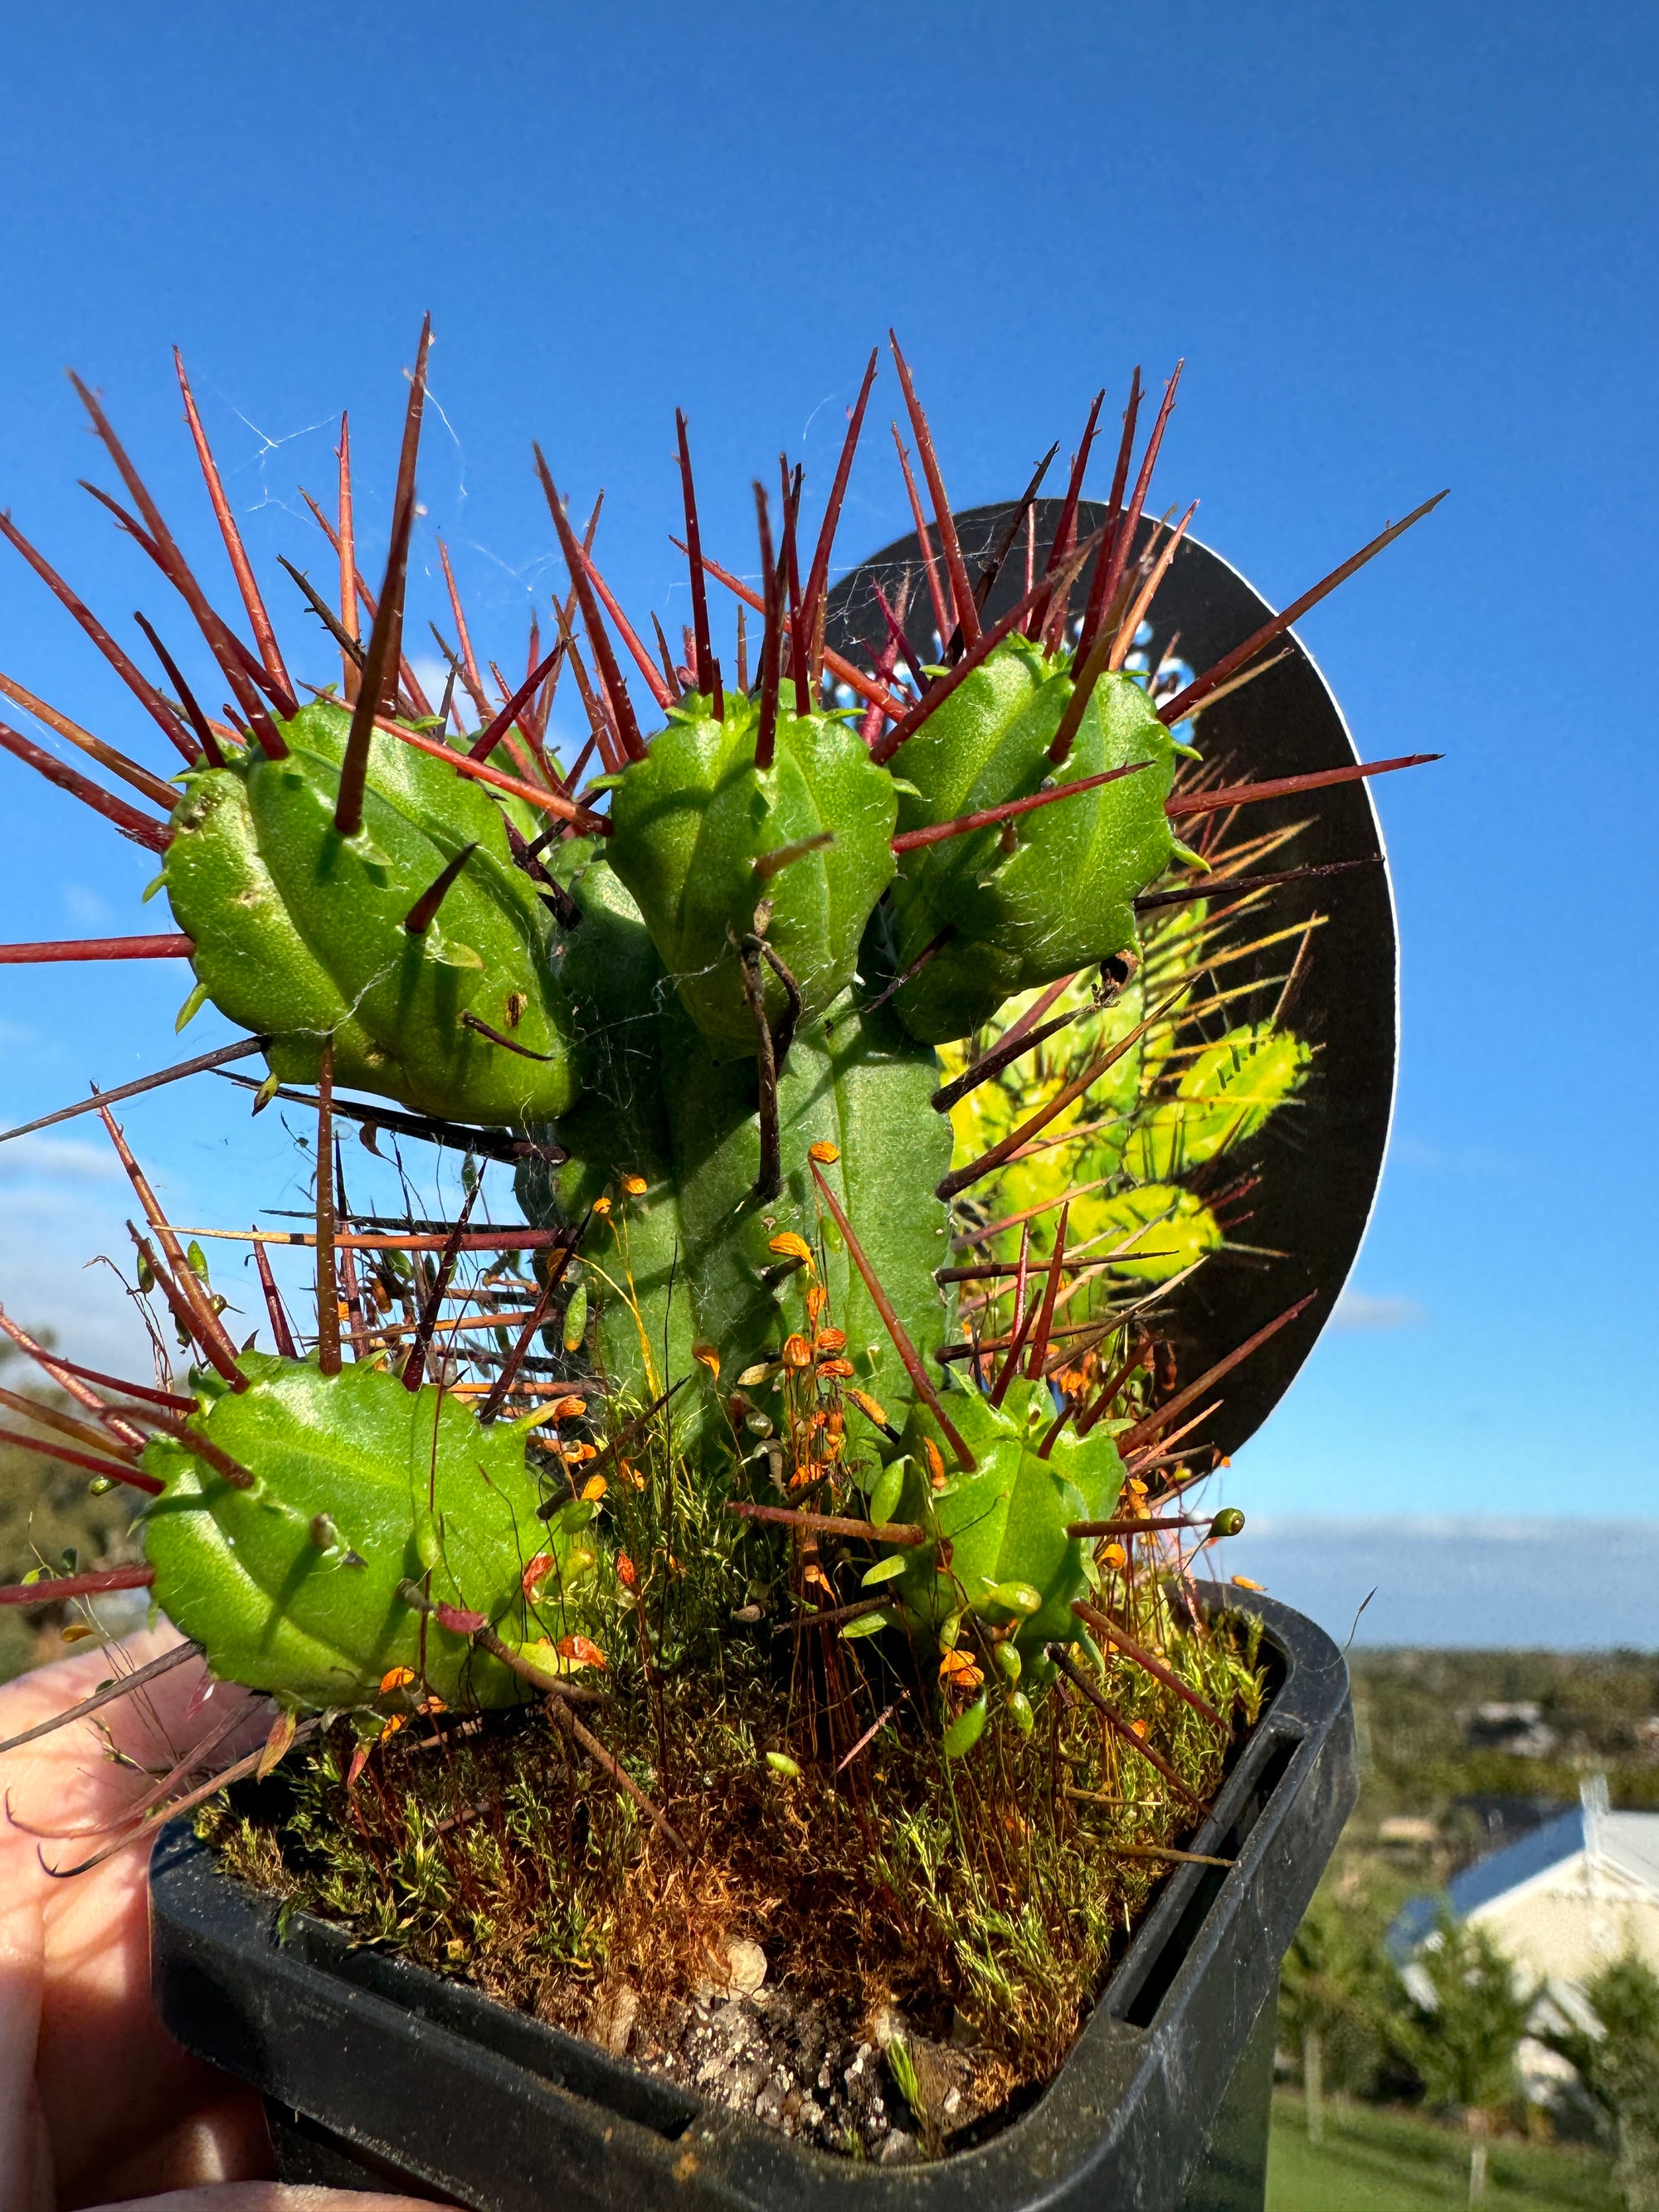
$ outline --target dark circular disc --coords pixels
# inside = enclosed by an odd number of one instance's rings
[[[1361,861],[1341,874],[1277,885],[1250,910],[1261,936],[1322,915],[1286,1023],[1318,1048],[1309,1083],[1249,1144],[1228,1153],[1229,1168],[1256,1177],[1243,1218],[1229,1212],[1230,1234],[1255,1251],[1221,1254],[1174,1291],[1160,1326],[1174,1349],[1181,1377],[1194,1379],[1310,1291],[1314,1303],[1217,1386],[1224,1402],[1202,1434],[1231,1454],[1260,1427],[1303,1364],[1330,1314],[1360,1247],[1379,1182],[1393,1108],[1398,1036],[1396,929],[1391,888],[1370,783],[1358,781],[1250,806],[1236,835],[1306,824],[1287,849],[1261,862],[1262,872]],[[1225,782],[1267,780],[1352,763],[1358,757],[1340,708],[1311,658],[1291,633],[1262,655],[1284,654],[1273,667],[1206,708],[1195,726],[1194,740]],[[1274,611],[1220,556],[1188,537],[1179,548],[1150,611],[1152,665],[1170,653],[1200,672],[1257,629]],[[910,580],[908,633],[927,658],[939,651],[916,536],[891,544],[842,579],[830,599],[825,642],[864,667],[886,630],[872,588],[878,583],[891,599],[906,574]],[[963,513],[957,522],[969,576],[1004,540],[1015,508],[995,504]],[[1023,531],[988,596],[987,624],[1014,605],[1026,588]],[[1060,500],[1041,500],[1035,508],[1038,573],[1060,517]],[[1105,522],[1103,506],[1081,502],[1079,534],[1085,538]],[[1282,974],[1290,944],[1256,956],[1261,974]],[[1073,608],[1084,606],[1091,570],[1085,568],[1073,592]]]

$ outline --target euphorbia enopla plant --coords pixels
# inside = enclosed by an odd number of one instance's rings
[[[434,710],[402,645],[428,347],[422,332],[378,596],[358,573],[346,423],[334,519],[313,507],[340,561],[335,604],[289,569],[342,653],[338,683],[312,688],[289,676],[183,374],[186,412],[248,621],[246,640],[214,609],[93,395],[76,383],[137,512],[100,497],[185,603],[234,702],[210,715],[148,621],[162,681],[146,676],[8,518],[3,530],[108,658],[184,764],[164,780],[2,676],[3,691],[148,803],[137,805],[3,725],[0,742],[155,853],[178,934],[0,948],[5,961],[174,957],[195,973],[179,1024],[208,1000],[250,1037],[87,1103],[104,1111],[132,1092],[259,1051],[270,1070],[256,1103],[318,1086],[318,1328],[297,1336],[264,1266],[274,1352],[240,1351],[124,1146],[152,1231],[139,1242],[143,1285],[164,1295],[190,1356],[185,1377],[119,1385],[27,1344],[80,1411],[22,1404],[104,1478],[143,1490],[142,1577],[219,1674],[281,1700],[264,1768],[331,1711],[354,1715],[357,1754],[316,1786],[347,1791],[389,1724],[537,1699],[666,1850],[706,1856],[722,1828],[677,1784],[670,1720],[696,1701],[712,1624],[787,1609],[799,1640],[773,1777],[841,1773],[908,1698],[933,1760],[1032,1758],[1040,1691],[1054,1740],[1084,1730],[1100,1779],[1135,1760],[1187,1818],[1256,1678],[1192,1611],[1184,1530],[1206,1545],[1239,1523],[1178,1509],[1213,1385],[1302,1305],[1178,1384],[1154,1340],[1159,1286],[1226,1245],[1232,1204],[1212,1173],[1306,1079],[1310,1052],[1282,1027],[1289,997],[1217,1037],[1210,975],[1281,872],[1249,873],[1275,841],[1220,842],[1249,804],[1412,764],[1405,758],[1252,784],[1185,770],[1200,715],[1301,614],[1433,505],[1418,508],[1203,672],[1173,682],[1137,647],[1188,523],[1142,526],[1176,378],[1137,458],[1139,380],[1132,386],[1102,529],[1077,526],[1101,402],[1090,413],[1044,557],[1032,526],[1041,474],[971,576],[908,366],[893,349],[932,516],[895,430],[916,520],[931,623],[920,645],[902,592],[864,665],[825,643],[833,541],[878,363],[872,354],[810,555],[800,532],[801,472],[755,491],[762,586],[754,591],[703,552],[684,419],[678,454],[693,617],[680,652],[641,641],[535,454],[570,580],[547,653],[533,624],[523,681],[485,686],[453,579],[449,684]],[[331,1130],[341,1115],[515,1164],[530,1229],[362,1235],[342,1209]],[[493,1272],[465,1289],[518,1332],[498,1352],[439,1328],[464,1255],[491,1249]],[[567,769],[550,721],[568,667],[591,734]],[[732,682],[714,650],[708,579],[741,601]],[[584,1668],[611,1673],[617,1741],[582,1718]],[[100,1578],[45,1575],[7,1601],[71,1598]],[[994,621],[991,592],[1024,539],[1024,586]],[[502,1244],[534,1258],[534,1279],[503,1273]]]

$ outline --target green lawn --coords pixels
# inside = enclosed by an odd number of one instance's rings
[[[1300,2097],[1280,2092],[1274,2100],[1267,2197],[1268,2212],[1432,2212],[1467,2203],[1468,2144],[1458,2131],[1413,2115],[1348,2103],[1326,2106],[1324,2142],[1317,2149],[1309,2143]],[[1535,2147],[1511,2138],[1492,2142],[1486,2206],[1495,2212],[1622,2212],[1622,2201],[1612,2182],[1609,2160],[1577,2147]]]

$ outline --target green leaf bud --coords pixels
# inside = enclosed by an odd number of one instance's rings
[[[977,1741],[984,1729],[988,1710],[986,1696],[984,1692],[945,1730],[941,1747],[947,1759],[953,1759],[965,1754]]]

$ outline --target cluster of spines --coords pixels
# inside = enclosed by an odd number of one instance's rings
[[[1116,1124],[1072,1121],[1069,1109],[1126,1054],[1162,1036],[1157,1070],[1219,1043],[1206,1025],[1240,1000],[1273,993],[1266,1031],[1281,1034],[1306,983],[1311,950],[1322,915],[1241,939],[1237,925],[1253,916],[1271,889],[1368,865],[1358,860],[1303,869],[1262,871],[1255,866],[1296,838],[1297,824],[1236,842],[1228,839],[1229,813],[1212,811],[1197,834],[1206,872],[1196,885],[1141,900],[1145,927],[1139,958],[1109,962],[1088,990],[1086,975],[1065,975],[1036,994],[1000,1034],[989,1031],[962,1069],[934,1093],[934,1109],[951,1114],[988,1083],[1012,1084],[1018,1063],[1080,1024],[1093,1043],[1008,1133],[951,1172],[938,1193],[959,1205],[955,1243],[967,1254],[1019,1231],[1018,1259],[976,1255],[938,1270],[939,1282],[972,1287],[957,1311],[963,1340],[934,1355],[946,1363],[968,1362],[982,1382],[988,1357],[1006,1351],[1031,1326],[1026,1292],[1032,1238],[1046,1220],[1106,1188],[1074,1164],[1038,1202],[999,1211],[1004,1170],[1041,1152],[1068,1150]],[[1091,1290],[1107,1293],[1049,1362],[1055,1375],[1087,1369],[1103,1345],[1150,1306],[1168,1299],[1200,1259],[1125,1307],[1111,1291],[1115,1263],[1130,1273],[1167,1255],[1146,1241],[1151,1223],[1100,1249],[1101,1236],[1066,1253],[1062,1305]],[[1249,1254],[1231,1227],[1246,1217],[1257,1178],[1248,1172],[1219,1185],[1211,1176],[1204,1201],[1231,1252]],[[1217,982],[1216,971],[1294,945],[1286,974],[1249,973],[1244,982]],[[1104,1029],[1115,1000],[1133,975],[1146,1013],[1129,1028]],[[1160,1092],[1143,1082],[1126,1121],[1155,1109]],[[985,1326],[1012,1291],[1007,1335]],[[1020,1086],[1012,1095],[1025,1103],[1037,1086]],[[1198,921],[1187,919],[1194,899],[1204,901]]]
[[[403,652],[403,628],[430,328],[423,326],[406,410],[384,579],[377,598],[356,568],[348,421],[342,416],[337,522],[307,496],[340,561],[339,614],[286,562],[342,651],[342,699],[352,713],[334,823],[348,837],[360,828],[371,735],[377,727],[544,812],[554,836],[608,834],[608,820],[579,797],[581,772],[595,750],[607,775],[643,757],[647,746],[609,631],[612,625],[662,712],[695,687],[720,712],[724,682],[712,644],[704,574],[722,582],[766,623],[758,668],[757,766],[766,767],[785,683],[798,716],[813,712],[826,686],[845,686],[869,708],[862,727],[873,759],[888,762],[980,664],[1017,629],[1073,653],[1075,690],[1050,748],[1051,767],[1062,767],[1096,683],[1123,664],[1193,513],[1135,556],[1134,546],[1180,372],[1171,378],[1130,488],[1141,392],[1136,372],[1103,530],[1079,544],[1075,523],[1102,400],[1096,399],[1073,461],[1053,547],[1038,575],[1032,526],[1043,463],[976,579],[970,582],[927,421],[896,339],[893,353],[933,507],[931,529],[897,425],[893,429],[917,526],[944,672],[931,677],[896,609],[881,601],[888,636],[871,647],[869,672],[824,644],[830,574],[837,523],[877,368],[872,352],[846,435],[805,580],[795,548],[801,471],[781,465],[783,537],[774,557],[765,492],[757,484],[765,589],[757,593],[703,552],[684,417],[677,418],[694,615],[684,664],[676,664],[653,616],[659,653],[653,658],[592,557],[599,506],[579,541],[539,449],[536,463],[571,577],[570,598],[555,609],[560,636],[544,656],[532,621],[526,675],[516,687],[492,664],[501,702],[489,700],[446,550],[440,550],[459,642],[433,630],[451,672],[441,708],[434,713]],[[254,744],[273,759],[287,751],[278,726],[299,704],[180,362],[177,368],[195,447],[256,644],[250,649],[211,605],[94,396],[77,378],[75,384],[138,513],[89,486],[185,600],[233,696],[219,722],[205,713],[152,625],[143,623],[176,697],[155,685],[7,516],[0,527],[92,639],[190,767],[222,764],[226,744]],[[1291,623],[1428,511],[1432,500],[1376,538],[1158,708],[1171,727],[1240,676]],[[20,732],[0,725],[0,744],[153,850],[165,851],[169,827],[61,762]],[[173,799],[167,783],[7,678],[3,688],[54,731],[158,806]],[[0,946],[0,962],[190,956],[188,939],[159,933],[140,937]],[[1405,766],[1404,759],[1174,797],[1172,820]],[[546,737],[556,685],[568,659],[590,723],[591,738],[568,776],[550,761]],[[1097,778],[1058,783],[1024,799],[899,836],[898,850],[981,829],[1094,787]],[[1009,612],[988,628],[981,616],[1023,526],[1026,533],[1026,588]],[[1091,557],[1094,574],[1073,639],[1071,599]],[[459,731],[457,684],[471,699],[482,727]],[[586,668],[572,620],[578,608],[594,665]],[[496,749],[507,750],[515,773],[489,765]]]
[[[834,1678],[834,1645],[861,1638],[890,1617],[889,1591],[844,1599],[823,1569],[823,1545],[861,1539],[878,1558],[932,1548],[945,1560],[950,1547],[929,1522],[879,1520],[870,1500],[862,1513],[840,1510],[849,1486],[841,1449],[815,1448],[811,1439],[825,1426],[836,1437],[849,1401],[878,1430],[886,1425],[883,1408],[854,1386],[839,1331],[823,1328],[824,1297],[814,1283],[805,1294],[808,1334],[787,1337],[774,1364],[786,1389],[786,1425],[791,1439],[786,1495],[806,1494],[806,1502],[729,1501],[725,1510],[744,1522],[791,1530],[794,1632],[833,1638],[820,1649],[827,1676]],[[1170,1570],[1199,1614],[1194,1573],[1204,1552],[1244,1525],[1236,1510],[1196,1516],[1182,1510],[1182,1491],[1205,1470],[1172,1477],[1170,1446],[1213,1415],[1220,1401],[1210,1396],[1229,1375],[1308,1308],[1301,1298],[1190,1382],[1158,1397],[1146,1386],[1137,1406],[1132,1379],[1153,1363],[1146,1334],[1116,1324],[1126,1354],[1087,1399],[1065,1396],[1036,1449],[1046,1459],[1066,1426],[1084,1436],[1126,1400],[1133,1413],[1115,1424],[1128,1500],[1111,1518],[1067,1523],[1066,1535],[1094,1547],[1099,1566],[1117,1577],[1124,1611],[1156,1585],[1156,1570]],[[998,1405],[1015,1376],[1052,1380],[1052,1330],[1065,1254],[1063,1222],[1050,1264],[1033,1283],[1023,1326],[999,1360],[986,1363],[980,1384]],[[936,1391],[826,1180],[817,1177],[818,1197],[860,1271],[910,1376],[963,1473],[975,1472],[975,1457],[950,1417],[950,1395]],[[1164,1638],[1151,1628],[1140,1638],[1096,1594],[1071,1604],[1079,1631],[1200,1711],[1224,1739],[1230,1723],[1149,1645]],[[1195,1814],[1206,1810],[1159,1750],[1127,1722],[1065,1642],[1048,1644],[1045,1654],[1077,1692],[1093,1704],[1130,1753],[1146,1760]],[[936,1670],[947,1717],[979,1689],[1003,1638],[986,1635],[975,1656],[969,1615],[963,1616],[968,1641],[942,1646]],[[942,1455],[927,1444],[933,1491],[944,1490],[951,1474]],[[860,1752],[895,1708],[890,1707],[840,1759],[837,1772]],[[1182,1547],[1187,1531],[1201,1531],[1190,1550]],[[810,1501],[818,1489],[830,1491],[823,1507]],[[833,1678],[826,1683],[832,1710],[838,1702]],[[947,1754],[952,1750],[953,1723],[943,1734]],[[1022,1692],[1009,1698],[1030,1719]]]

